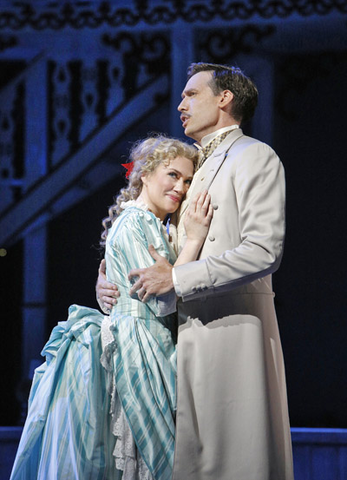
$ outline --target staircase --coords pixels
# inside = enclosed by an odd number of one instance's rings
[[[4,247],[26,237],[30,231],[39,225],[43,226],[54,217],[80,200],[86,193],[78,186],[83,178],[88,180],[88,194],[98,189],[106,179],[108,180],[120,172],[120,162],[110,162],[107,158],[107,153],[115,143],[119,142],[124,134],[140,122],[147,118],[165,99],[168,94],[168,76],[164,74],[143,83],[134,96],[119,102],[103,121],[96,123],[88,111],[84,113],[85,118],[79,119],[81,136],[76,146],[71,143],[68,147],[69,133],[64,125],[72,121],[68,118],[58,121],[54,118],[48,123],[42,111],[42,104],[47,105],[48,99],[41,101],[38,107],[35,101],[24,109],[25,104],[29,103],[30,87],[40,85],[31,78],[48,63],[45,58],[41,57],[30,64],[26,70],[0,93],[0,122],[2,126],[1,145],[4,153],[1,167],[0,228],[0,245]],[[24,112],[24,131],[26,135],[20,139],[24,144],[25,157],[19,158],[14,146],[16,126],[12,119],[17,103],[21,104],[20,110]],[[55,138],[54,150],[44,152],[45,142],[54,123],[62,125],[60,138]],[[32,132],[33,128],[37,130],[37,118],[41,114],[42,118],[39,132]],[[32,148],[32,137],[29,132],[38,137],[36,148]],[[88,116],[90,129],[86,129]],[[117,93],[121,99],[123,91]],[[61,151],[66,154],[59,157]],[[43,146],[39,143],[41,138]]]
[[[132,130],[136,139],[141,125],[150,125],[150,117],[164,105],[169,106],[169,72],[158,70],[153,73],[149,67],[154,60],[140,62],[135,66],[124,59],[128,51],[122,51],[124,38],[118,36],[119,46],[102,48],[102,58],[96,54],[92,59],[87,50],[77,58],[52,58],[52,53],[32,51],[24,61],[20,59],[21,71],[0,90],[0,251],[3,256],[18,240],[23,242],[25,260],[22,273],[24,292],[22,311],[22,376],[29,379],[45,340],[47,253],[47,224],[58,215],[97,190],[123,171],[121,153],[126,156],[130,144],[124,145],[123,141]],[[6,66],[14,62],[2,58],[2,65],[6,74]],[[116,37],[105,39],[110,45]]]

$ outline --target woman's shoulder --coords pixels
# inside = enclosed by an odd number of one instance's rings
[[[135,203],[131,203],[130,205],[126,205],[121,214],[119,218],[120,222],[124,222],[133,225],[134,227],[141,226],[145,223],[146,224],[151,224],[161,222],[146,206],[138,205]]]
[[[114,223],[108,235],[108,241],[112,243],[116,242],[116,238],[123,238],[125,236],[129,237],[133,235],[140,235],[141,237],[146,237],[152,231],[161,229],[161,221],[145,206],[140,205],[132,201],[125,204],[122,212]]]

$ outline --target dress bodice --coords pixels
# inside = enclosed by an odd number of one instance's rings
[[[109,281],[117,285],[120,295],[111,313],[111,318],[114,313],[125,313],[139,318],[148,319],[152,317],[163,317],[175,311],[176,297],[172,294],[150,298],[148,302],[143,303],[138,299],[137,294],[130,298],[129,292],[132,284],[128,278],[129,270],[137,268],[147,268],[155,263],[148,250],[149,245],[152,244],[158,253],[166,258],[172,265],[176,259],[176,255],[168,240],[168,235],[162,222],[142,204],[132,201],[122,205],[124,210],[114,223],[107,236],[106,245],[106,274]]]

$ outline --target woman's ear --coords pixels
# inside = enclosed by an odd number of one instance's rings
[[[143,185],[147,185],[147,177],[146,173],[143,173],[140,178],[141,178],[142,183]]]

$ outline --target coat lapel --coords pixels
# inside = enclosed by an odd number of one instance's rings
[[[189,205],[192,198],[199,192],[203,190],[209,190],[210,187],[214,179],[222,165],[230,149],[237,139],[241,137],[243,133],[241,129],[237,129],[226,137],[226,139],[219,145],[211,156],[205,162],[199,170],[195,173],[192,184],[188,192],[184,201],[183,201],[178,214],[178,219],[182,216]]]

